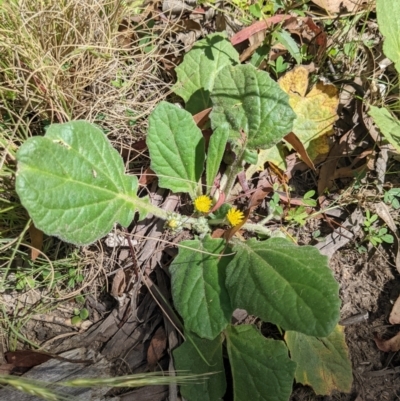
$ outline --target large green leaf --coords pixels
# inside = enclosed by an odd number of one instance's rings
[[[210,138],[208,149],[207,157],[206,172],[206,177],[207,191],[208,193],[213,185],[214,180],[219,170],[229,135],[229,131],[226,126],[222,126],[217,128],[213,133]]]
[[[400,20],[397,15],[400,15],[400,4],[398,1],[378,0],[376,2],[377,17],[379,29],[384,37],[383,48],[385,55],[391,59],[395,64],[397,70],[400,74]]]
[[[230,135],[231,139],[237,139],[241,137],[240,132],[243,131],[247,139],[246,147],[250,149],[267,149],[274,145],[292,130],[293,122],[296,116],[289,104],[289,97],[266,72],[260,71],[249,65],[240,65],[235,67],[229,66],[224,67],[216,77],[211,97],[214,105],[213,110],[210,116],[213,128],[216,128],[227,122],[231,130]]]
[[[149,129],[146,141],[149,149],[151,161],[151,168],[158,174],[160,187],[169,189],[175,192],[188,192],[192,198],[196,197],[198,182],[204,169],[205,151],[204,139],[199,128],[196,125],[190,113],[176,106],[166,102],[161,102],[152,113],[149,119]]]
[[[18,166],[16,189],[23,205],[28,211],[36,226],[47,234],[57,236],[66,241],[81,245],[93,242],[108,233],[116,221],[126,228],[131,222],[136,210],[140,212],[142,219],[146,214],[147,199],[139,199],[136,194],[138,182],[136,177],[124,175],[124,162],[100,129],[86,121],[75,121],[67,123],[50,125],[45,136],[30,138],[22,145],[17,154]]]
[[[300,247],[282,238],[272,238],[266,241],[258,241],[254,239],[237,243],[233,248],[237,253],[227,267],[227,285],[233,306],[237,308],[242,308],[266,321],[276,324],[287,330],[299,331],[309,335],[326,336],[333,330],[339,319],[340,300],[338,295],[339,287],[328,265],[327,258],[320,254],[318,250],[311,246],[304,246]]]
[[[239,63],[239,55],[228,39],[225,34],[217,33],[208,36],[204,39],[197,42],[190,51],[185,55],[184,60],[176,69],[178,81],[174,88],[175,93],[182,97],[186,103],[186,109],[193,114],[197,113],[212,106],[210,99],[210,94],[213,88],[215,78],[218,73],[224,66]]]
[[[234,390],[234,401],[284,401],[288,400],[291,393],[296,365],[288,356],[288,350],[283,342],[264,338],[253,326],[247,325],[242,325],[238,326],[229,326],[226,331],[227,335],[227,346],[232,373]]]
[[[371,116],[383,135],[390,144],[400,153],[400,124],[399,120],[395,119],[391,114],[386,108],[381,108],[370,106],[369,115]]]
[[[290,351],[291,357],[297,364],[295,376],[296,381],[303,384],[312,386],[316,394],[325,395],[331,394],[333,390],[344,392],[350,392],[352,383],[352,367],[348,355],[348,351],[345,340],[342,326],[337,326],[329,336],[324,338],[307,336],[299,332],[287,331],[285,334],[285,340]]]
[[[218,257],[224,251],[225,245],[223,239],[213,239],[208,236],[202,241],[198,240],[184,241],[179,244],[185,247],[179,248],[179,253],[170,267],[172,293],[175,307],[182,317],[184,321],[186,329],[191,331],[203,338],[213,339],[226,327],[230,320],[233,311],[225,285],[225,269],[231,258],[228,256]]]
[[[213,340],[202,339],[191,333],[185,333],[186,341],[179,347],[173,351],[175,366],[178,371],[187,372],[198,375],[212,373],[212,375],[203,379],[199,378],[199,382],[180,386],[180,390],[183,397],[189,401],[219,401],[224,394],[226,389],[226,384],[222,353],[222,336],[220,335]]]

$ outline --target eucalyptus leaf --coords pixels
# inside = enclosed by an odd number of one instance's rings
[[[234,401],[241,401],[256,400],[259,401],[287,401],[291,393],[296,365],[288,356],[288,350],[283,342],[265,338],[252,325],[241,325],[239,326],[228,326],[226,331],[227,337],[227,347],[232,373],[234,389]]]
[[[235,244],[233,250],[238,253],[229,264],[227,270],[227,287],[234,307],[245,309],[249,313],[258,316],[265,321],[274,323],[286,330],[292,330],[315,336],[328,336],[339,320],[339,309],[340,305],[339,288],[328,265],[327,258],[320,254],[318,250],[311,246],[304,246],[300,247],[282,238],[272,238],[266,241],[258,241],[253,239]]]
[[[174,192],[186,192],[190,194],[192,198],[196,198],[198,183],[204,168],[205,152],[205,145],[203,136],[200,130],[196,125],[190,113],[178,107],[166,102],[160,102],[151,115],[149,119],[149,127],[148,134],[146,139],[150,154],[151,162],[151,167],[158,175],[160,187],[169,189]]]
[[[20,148],[17,154],[18,166],[16,182],[16,189],[23,205],[28,211],[36,227],[49,235],[54,235],[68,242],[80,245],[90,244],[108,233],[112,228],[114,223],[119,223],[126,228],[132,221],[136,210],[142,219],[147,215],[148,198],[138,198],[136,193],[138,184],[137,177],[125,175],[123,162],[119,154],[112,146],[102,131],[94,125],[85,121],[73,121],[63,124],[54,124],[49,127],[44,137],[34,137],[27,140]]]
[[[227,123],[230,128],[230,140],[238,140],[242,138],[242,131],[246,137],[246,148],[255,150],[259,148],[266,149],[273,146],[292,130],[293,122],[296,116],[289,104],[289,97],[266,72],[257,70],[251,65],[241,65],[237,66],[225,66],[216,77],[211,97],[214,106],[210,116],[213,129]]]

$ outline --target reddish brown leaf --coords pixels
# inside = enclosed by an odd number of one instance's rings
[[[390,314],[389,321],[392,324],[400,324],[400,295],[393,306],[392,310]]]
[[[315,171],[315,167],[308,154],[304,146],[298,138],[292,131],[291,133],[287,134],[284,138],[299,154],[304,162],[306,163],[308,167]]]
[[[289,15],[276,15],[266,19],[262,21],[258,21],[250,26],[243,29],[234,35],[231,39],[232,45],[236,45],[250,38],[254,34],[263,30],[267,29],[273,25],[281,22],[288,19],[293,18]]]
[[[29,233],[31,241],[32,248],[31,251],[31,259],[34,260],[38,257],[42,249],[43,243],[43,232],[35,227],[33,222],[29,228]]]
[[[386,352],[396,352],[400,350],[400,332],[395,335],[395,336],[388,340],[384,340],[375,335],[374,339],[377,346],[381,351]]]
[[[261,187],[260,185],[252,195],[249,202],[249,209],[253,209],[259,206],[268,194],[273,190],[272,186],[268,185],[262,185]]]
[[[367,165],[363,165],[357,168],[345,167],[338,169],[334,172],[334,179],[345,178],[352,178],[356,176],[357,174],[367,170]]]
[[[164,354],[166,349],[167,344],[167,340],[164,328],[161,325],[156,331],[154,335],[151,340],[147,353],[147,361],[149,366],[155,367]]]
[[[1,365],[0,366],[0,375],[9,375],[13,373],[15,373],[16,369],[15,365],[11,364],[3,364]]]
[[[212,208],[209,213],[213,213],[215,211],[220,207],[221,207],[225,200],[225,196],[224,192],[223,192],[218,189],[216,190],[219,191],[219,196],[218,200],[214,206]]]
[[[193,116],[193,119],[197,126],[201,129],[204,125],[209,119],[210,111],[211,113],[212,108],[208,108],[198,113]]]
[[[316,34],[315,41],[318,45],[323,47],[324,49],[326,48],[327,40],[327,36],[325,32],[315,24],[313,20],[309,17],[305,18],[305,20],[308,27]]]
[[[147,168],[141,175],[138,182],[139,182],[139,185],[146,186],[153,182],[156,178],[156,174],[155,173],[151,168]]]
[[[144,150],[147,149],[146,139],[142,139],[132,144],[132,149],[133,149],[139,152]]]
[[[215,229],[212,233],[211,237],[215,239],[215,238],[219,239],[217,238],[223,238],[226,230],[221,228],[216,228],[218,229]]]
[[[7,362],[14,365],[16,367],[23,367],[30,368],[41,364],[47,361],[53,357],[49,355],[44,353],[37,352],[32,350],[22,350],[20,351],[11,351],[4,354]]]

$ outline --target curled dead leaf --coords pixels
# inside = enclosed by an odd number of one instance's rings
[[[382,339],[377,336],[374,337],[374,340],[377,346],[381,351],[386,352],[396,352],[400,350],[400,332],[393,337],[387,340]]]
[[[394,304],[391,312],[389,318],[389,322],[392,324],[400,324],[400,296],[399,296]]]
[[[147,356],[148,366],[155,367],[164,354],[166,349],[167,343],[167,339],[166,334],[164,329],[161,325],[156,331],[150,342],[150,344],[147,352]]]

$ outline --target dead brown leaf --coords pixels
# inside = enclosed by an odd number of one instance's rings
[[[310,168],[314,171],[315,171],[315,167],[306,150],[304,146],[301,142],[293,132],[292,132],[287,135],[284,138],[296,151],[307,165]]]
[[[399,296],[394,304],[391,312],[389,318],[389,322],[392,324],[400,324],[400,296]]]
[[[29,233],[31,241],[32,248],[31,251],[31,258],[34,262],[39,255],[42,249],[43,243],[43,232],[35,227],[33,222],[29,228]]]
[[[395,335],[395,336],[388,340],[385,340],[381,339],[377,336],[374,337],[374,340],[377,346],[381,351],[386,352],[396,352],[400,350],[400,332]]]
[[[53,357],[50,355],[29,350],[23,350],[19,351],[11,351],[5,353],[5,357],[8,363],[12,364],[16,367],[20,367],[29,368],[39,365],[47,361]]]
[[[218,199],[216,203],[212,208],[209,213],[212,213],[220,208],[225,201],[225,196],[224,192],[223,192],[219,189],[216,190],[219,191],[219,195]]]
[[[150,367],[155,367],[164,354],[166,349],[167,343],[167,339],[164,328],[161,325],[156,331],[150,342],[150,344],[147,353],[147,362]]]
[[[15,365],[11,364],[3,364],[1,365],[0,366],[0,375],[9,375],[15,372]]]
[[[262,21],[259,21],[243,29],[234,35],[231,39],[232,45],[236,45],[248,39],[255,34],[263,30],[267,29],[273,25],[289,19],[293,17],[289,15],[281,15],[276,15],[272,17],[266,19]]]
[[[208,108],[198,113],[193,116],[193,119],[197,126],[201,129],[204,125],[209,119],[210,111],[211,113],[212,108]]]
[[[149,167],[141,174],[141,175],[138,182],[140,184],[138,185],[146,186],[153,182],[156,178],[156,175],[154,171]]]
[[[249,202],[249,209],[253,209],[259,206],[268,194],[273,191],[273,189],[271,185],[265,180],[259,182],[265,185],[259,185],[256,190],[252,195]]]
[[[223,238],[226,230],[221,228],[218,228],[216,229],[212,232],[211,237],[214,239]]]

